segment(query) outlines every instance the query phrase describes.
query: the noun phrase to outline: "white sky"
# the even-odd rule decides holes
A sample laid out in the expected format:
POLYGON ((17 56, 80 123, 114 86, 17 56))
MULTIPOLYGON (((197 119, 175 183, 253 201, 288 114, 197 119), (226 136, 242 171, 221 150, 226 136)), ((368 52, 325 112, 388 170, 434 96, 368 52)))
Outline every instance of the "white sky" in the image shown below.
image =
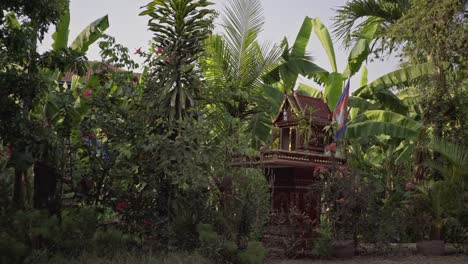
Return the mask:
MULTIPOLYGON (((131 52, 140 47, 144 50, 152 36, 151 32, 147 30, 148 17, 139 17, 140 7, 145 5, 151 0, 71 0, 71 20, 69 41, 71 42, 80 31, 91 22, 105 14, 109 14, 110 26, 106 33, 115 37, 117 42, 129 48, 131 52)), ((314 18, 318 16, 331 31, 332 19, 335 14, 334 9, 339 6, 344 4, 347 0, 261 0, 264 9, 265 23, 264 30, 260 36, 260 40, 279 43, 285 35, 292 44, 306 15, 314 18)), ((369 74, 368 79, 371 81, 384 74, 398 69, 398 60, 394 58, 388 58, 383 62, 373 62, 368 65, 369 74)), ((330 71, 330 66, 327 56, 316 37, 313 33, 307 52, 314 57, 315 63, 330 71)), ((343 71, 346 66, 348 51, 343 50, 340 43, 335 41, 335 50, 339 72, 343 71)), ((95 43, 89 50, 87 55, 90 60, 100 60, 98 47, 95 43)), ((39 50, 44 51, 50 48, 52 41, 49 33, 39 50)), ((210 0, 215 3, 214 8, 221 12, 226 1, 222 0, 210 0)), ((361 74, 357 74, 352 80, 351 90, 356 90, 361 74)), ((56 29, 51 28, 51 33, 56 29)))

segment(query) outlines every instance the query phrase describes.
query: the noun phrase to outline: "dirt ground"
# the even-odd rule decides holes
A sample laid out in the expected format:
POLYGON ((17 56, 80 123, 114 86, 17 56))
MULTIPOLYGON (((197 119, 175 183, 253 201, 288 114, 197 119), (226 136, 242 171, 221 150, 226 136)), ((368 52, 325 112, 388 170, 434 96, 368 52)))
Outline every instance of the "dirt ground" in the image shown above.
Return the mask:
POLYGON ((270 260, 265 263, 272 264, 338 264, 359 264, 363 263, 368 264, 468 264, 468 255, 455 255, 439 257, 428 257, 416 255, 411 256, 391 257, 363 257, 357 256, 352 259, 348 260, 319 260, 311 259, 289 260, 270 260))

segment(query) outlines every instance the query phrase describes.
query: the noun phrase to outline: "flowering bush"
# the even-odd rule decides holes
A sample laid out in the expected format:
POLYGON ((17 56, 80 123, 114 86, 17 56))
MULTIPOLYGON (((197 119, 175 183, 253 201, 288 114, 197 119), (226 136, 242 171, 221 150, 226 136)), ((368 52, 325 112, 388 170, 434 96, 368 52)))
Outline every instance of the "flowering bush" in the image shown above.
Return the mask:
POLYGON ((90 99, 92 95, 93 91, 89 88, 88 88, 84 90, 83 93, 83 97, 87 99, 90 99))
POLYGON ((329 221, 332 227, 334 238, 338 240, 344 240, 351 239, 356 236, 359 220, 366 201, 366 195, 363 188, 360 184, 359 179, 356 175, 349 175, 349 172, 345 169, 340 168, 330 172, 320 169, 316 169, 320 173, 323 180, 321 204, 322 204, 322 212, 325 221, 329 221))

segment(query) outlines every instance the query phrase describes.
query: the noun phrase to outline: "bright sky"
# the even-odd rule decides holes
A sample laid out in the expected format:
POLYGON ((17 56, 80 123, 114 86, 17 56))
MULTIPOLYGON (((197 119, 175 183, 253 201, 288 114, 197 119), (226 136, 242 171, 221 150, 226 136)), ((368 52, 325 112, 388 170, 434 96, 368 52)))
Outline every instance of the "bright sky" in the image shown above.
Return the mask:
MULTIPOLYGON (((148 17, 139 17, 140 7, 145 5, 151 0, 71 0, 71 20, 69 41, 71 42, 80 31, 91 22, 105 14, 109 14, 110 26, 106 33, 115 37, 117 42, 129 48, 132 52, 141 46, 144 50, 152 36, 151 32, 147 30, 148 17)), ((266 23, 259 38, 263 41, 279 43, 285 35, 292 44, 306 15, 314 18, 318 16, 331 31, 332 19, 335 14, 334 9, 339 6, 344 4, 347 0, 260 0, 263 6, 266 23)), ((369 81, 398 68, 398 60, 394 58, 389 58, 383 62, 379 61, 368 64, 369 76, 369 81)), ((314 34, 307 50, 314 59, 316 64, 329 71, 331 67, 325 52, 314 34)), ((339 71, 344 71, 349 53, 342 48, 340 42, 335 42, 335 50, 339 71)), ((87 57, 92 60, 100 60, 98 47, 95 43, 88 52, 87 57)), ((40 51, 44 51, 50 48, 52 41, 50 35, 45 37, 40 51)), ((226 1, 222 0, 210 0, 215 3, 215 9, 221 11, 226 1)), ((360 74, 353 77, 351 89, 356 90, 359 82, 360 74)), ((52 27, 51 31, 56 30, 52 27)))

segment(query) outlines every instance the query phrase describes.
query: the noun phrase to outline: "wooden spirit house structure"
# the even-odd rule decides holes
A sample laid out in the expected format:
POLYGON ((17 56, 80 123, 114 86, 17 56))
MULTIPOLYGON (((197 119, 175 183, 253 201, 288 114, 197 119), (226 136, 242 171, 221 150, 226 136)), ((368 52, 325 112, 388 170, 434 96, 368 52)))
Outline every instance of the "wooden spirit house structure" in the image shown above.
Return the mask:
MULTIPOLYGON (((275 129, 279 131, 279 143, 277 140, 271 149, 263 149, 258 157, 253 158, 239 157, 234 159, 234 166, 253 166, 263 168, 270 184, 271 220, 264 242, 270 247, 281 247, 277 243, 283 243, 288 240, 295 240, 298 244, 310 243, 314 236, 314 228, 318 226, 320 217, 320 189, 317 184, 320 179, 317 170, 329 169, 333 166, 338 167, 346 166, 346 160, 330 155, 327 150, 329 145, 324 143, 326 139, 324 128, 331 124, 332 113, 327 104, 320 98, 315 98, 294 93, 285 95, 284 101, 276 118, 273 122, 275 129)), ((312 249, 307 244, 301 247, 312 249)))

